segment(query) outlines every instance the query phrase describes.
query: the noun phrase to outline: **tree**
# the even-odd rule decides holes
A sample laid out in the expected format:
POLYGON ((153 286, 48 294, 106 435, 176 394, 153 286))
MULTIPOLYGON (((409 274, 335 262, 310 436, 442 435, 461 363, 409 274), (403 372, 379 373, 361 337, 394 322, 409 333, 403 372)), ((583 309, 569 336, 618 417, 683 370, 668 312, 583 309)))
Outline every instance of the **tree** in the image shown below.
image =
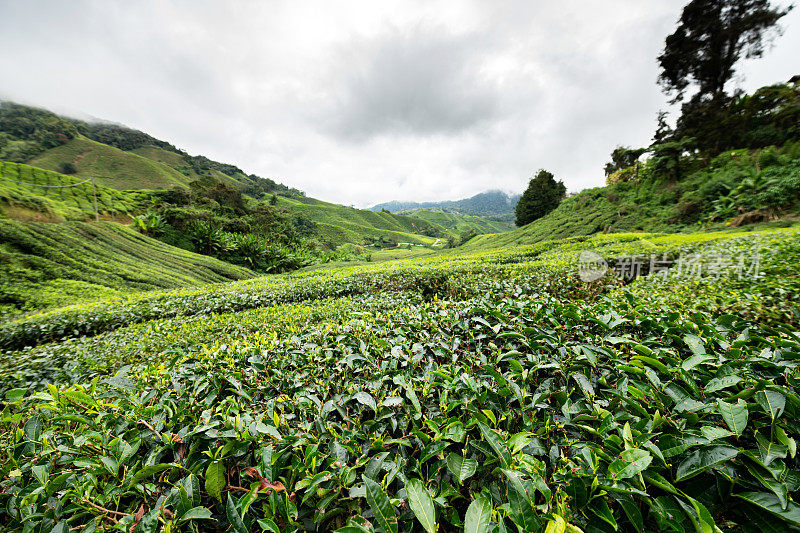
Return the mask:
POLYGON ((277 205, 278 201, 276 194, 273 194, 270 199, 270 205, 273 206, 277 205))
POLYGON ((645 148, 638 148, 634 149, 621 146, 616 147, 611 154, 612 161, 605 165, 605 175, 607 176, 619 170, 633 166, 638 161, 639 157, 648 150, 645 148))
POLYGON ((542 217, 557 207, 567 191, 562 181, 556 181, 553 174, 542 169, 537 174, 529 183, 528 187, 520 199, 516 207, 516 226, 522 226, 542 217))
POLYGON ((771 7, 769 0, 693 0, 683 8, 677 30, 666 38, 664 50, 658 59, 662 71, 657 80, 667 94, 674 94, 673 103, 683 100, 686 89, 692 84, 698 86, 698 96, 716 99, 724 94, 725 86, 735 73, 735 65, 742 58, 760 58, 773 39, 781 30, 776 23, 791 10, 793 6, 781 9, 771 7))
POLYGON ((663 143, 669 140, 673 132, 667 121, 668 112, 660 110, 657 115, 657 124, 655 133, 653 137, 653 144, 658 144, 663 143))
POLYGON ((76 174, 78 170, 74 163, 70 162, 62 162, 59 166, 60 173, 69 175, 76 174))
POLYGON ((653 171, 658 176, 664 177, 669 181, 675 182, 681 178, 684 170, 681 164, 681 160, 685 153, 690 150, 695 141, 693 138, 683 138, 679 141, 670 141, 660 144, 652 145, 650 149, 652 156, 653 171))

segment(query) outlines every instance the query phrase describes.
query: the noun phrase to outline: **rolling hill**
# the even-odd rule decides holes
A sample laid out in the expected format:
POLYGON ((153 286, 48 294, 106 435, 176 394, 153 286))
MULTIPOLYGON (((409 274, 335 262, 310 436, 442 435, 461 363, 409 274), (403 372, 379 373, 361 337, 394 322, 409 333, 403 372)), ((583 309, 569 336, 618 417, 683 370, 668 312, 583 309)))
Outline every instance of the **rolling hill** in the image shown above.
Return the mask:
POLYGON ((442 227, 449 233, 459 235, 472 231, 478 234, 486 234, 507 232, 515 228, 513 221, 503 216, 478 216, 463 214, 431 208, 420 208, 400 211, 401 214, 424 220, 442 227))
POLYGON ((446 237, 447 231, 439 225, 418 217, 383 212, 377 213, 372 211, 343 206, 305 197, 278 197, 277 206, 288 209, 293 215, 300 216, 310 221, 315 225, 314 232, 326 240, 338 244, 349 243, 363 243, 381 239, 385 241, 423 245, 430 245, 437 241, 437 237, 446 237))
POLYGON ((82 301, 143 291, 170 289, 226 281, 252 278, 256 275, 247 269, 173 247, 143 235, 124 225, 108 222, 93 223, 67 222, 59 224, 0 220, 0 315, 61 305, 69 305, 82 301))
POLYGON ((95 176, 103 179, 102 184, 119 189, 168 189, 174 187, 187 187, 190 182, 201 179, 237 185, 255 191, 293 194, 300 192, 269 179, 246 173, 234 165, 216 162, 203 156, 193 156, 169 143, 132 128, 109 122, 89 122, 58 115, 46 110, 0 100, 0 160, 29 164, 50 170, 62 171, 65 165, 71 165, 78 176, 95 176))
MULTIPOLYGON (((482 221, 474 217, 453 214, 446 217, 421 212, 419 216, 361 210, 308 198, 301 192, 269 179, 246 173, 236 166, 217 162, 201 156, 192 156, 170 144, 137 130, 109 122, 87 122, 57 115, 48 111, 8 102, 0 102, 0 161, 7 161, 3 174, 27 177, 16 181, 50 184, 51 188, 19 186, 6 180, 0 182, 0 211, 8 218, 57 222, 63 220, 87 220, 93 211, 86 185, 76 190, 59 190, 52 188, 53 184, 67 185, 95 177, 102 195, 100 210, 109 216, 140 214, 151 208, 145 191, 163 191, 177 188, 191 191, 197 183, 208 189, 222 183, 262 203, 276 195, 277 207, 285 209, 289 218, 302 226, 301 230, 329 245, 383 243, 408 243, 427 246, 470 227, 479 233, 503 231, 509 228, 500 221, 482 221), (52 172, 48 174, 9 165, 23 163, 52 172), (143 191, 137 195, 129 191, 143 191), (58 173, 69 172, 69 177, 58 173)), ((481 203, 474 199, 472 205, 481 203)))

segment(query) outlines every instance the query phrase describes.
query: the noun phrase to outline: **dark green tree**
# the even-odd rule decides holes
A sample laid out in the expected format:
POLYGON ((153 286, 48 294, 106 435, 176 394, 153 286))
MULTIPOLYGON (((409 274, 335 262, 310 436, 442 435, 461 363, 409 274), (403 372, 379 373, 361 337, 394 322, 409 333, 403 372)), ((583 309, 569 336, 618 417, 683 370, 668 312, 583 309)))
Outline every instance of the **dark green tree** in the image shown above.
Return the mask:
POLYGON ((276 194, 273 194, 270 199, 270 205, 274 206, 277 205, 278 201, 276 194))
POLYGON ((639 157, 648 150, 645 148, 637 148, 633 149, 628 147, 620 146, 614 149, 611 155, 612 161, 606 164, 605 169, 604 168, 606 177, 619 170, 632 166, 637 162, 639 157))
POLYGON ((653 168, 655 174, 672 182, 678 181, 682 176, 684 172, 684 168, 682 168, 682 159, 686 153, 690 151, 695 141, 691 138, 684 138, 679 141, 669 141, 664 143, 652 145, 650 149, 652 154, 653 168))
POLYGON ((59 166, 59 172, 63 174, 71 175, 72 174, 77 174, 78 170, 74 163, 70 162, 62 162, 59 166))
POLYGON ((778 21, 794 7, 773 8, 769 0, 693 0, 683 8, 677 30, 666 38, 664 50, 658 59, 662 72, 657 80, 666 93, 674 96, 673 102, 681 101, 689 85, 695 85, 701 97, 717 98, 724 95, 725 86, 735 73, 735 65, 740 59, 761 57, 773 38, 781 32, 778 21))
POLYGON ((567 191, 563 182, 554 180, 554 174, 542 169, 537 174, 529 183, 528 187, 520 199, 516 207, 516 226, 522 226, 542 217, 557 207, 567 191))

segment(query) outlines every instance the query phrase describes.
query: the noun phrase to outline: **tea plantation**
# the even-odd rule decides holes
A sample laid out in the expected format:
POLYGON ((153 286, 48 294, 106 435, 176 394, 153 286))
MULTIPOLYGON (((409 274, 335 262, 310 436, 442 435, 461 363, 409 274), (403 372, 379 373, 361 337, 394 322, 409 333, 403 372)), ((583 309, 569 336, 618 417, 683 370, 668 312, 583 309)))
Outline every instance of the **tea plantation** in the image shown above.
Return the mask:
POLYGON ((800 231, 791 228, 758 232, 684 235, 614 234, 574 238, 506 249, 447 254, 350 268, 328 269, 103 300, 23 317, 0 326, 2 410, 0 438, 0 526, 5 531, 216 531, 469 532, 790 531, 800 528, 800 465, 796 456, 800 408, 798 392, 800 231), (633 256, 645 258, 653 273, 622 280, 609 272, 588 283, 578 277, 578 253, 593 250, 619 269, 633 256), (672 268, 656 273, 654 257, 672 268))

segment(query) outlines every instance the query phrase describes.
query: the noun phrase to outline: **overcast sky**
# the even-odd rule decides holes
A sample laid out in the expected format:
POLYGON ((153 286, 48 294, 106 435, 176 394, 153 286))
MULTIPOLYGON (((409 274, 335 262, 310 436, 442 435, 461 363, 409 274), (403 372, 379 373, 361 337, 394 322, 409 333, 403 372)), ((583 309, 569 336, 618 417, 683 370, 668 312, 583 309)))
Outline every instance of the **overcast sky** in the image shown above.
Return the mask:
MULTIPOLYGON (((602 167, 615 145, 649 145, 657 111, 667 105, 656 84, 658 55, 685 2, 672 0, 463 1, 268 2, 264 1, 71 1, 0 0, 0 97, 74 114, 87 114, 140 129, 194 154, 201 154, 306 191, 312 197, 364 207, 381 201, 458 199, 491 189, 521 192, 537 168, 549 169, 573 191, 604 184, 602 167)), ((766 58, 745 64, 745 90, 786 79, 800 72, 800 12, 799 8, 783 19, 786 31, 766 58)))

